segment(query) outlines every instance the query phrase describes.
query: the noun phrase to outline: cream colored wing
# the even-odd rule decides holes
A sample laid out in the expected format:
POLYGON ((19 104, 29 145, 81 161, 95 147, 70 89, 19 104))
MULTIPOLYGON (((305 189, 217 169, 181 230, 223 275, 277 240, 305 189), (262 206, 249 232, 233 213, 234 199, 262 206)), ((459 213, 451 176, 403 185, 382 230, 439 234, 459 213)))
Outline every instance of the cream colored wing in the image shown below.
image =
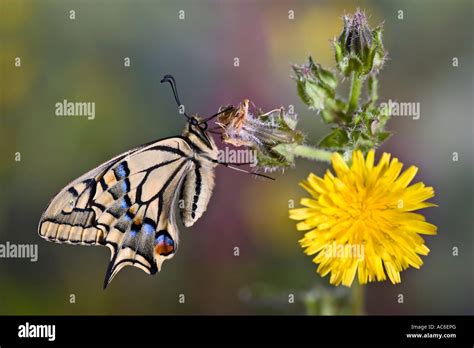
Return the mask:
POLYGON ((174 215, 174 209, 181 184, 187 174, 194 171, 193 151, 183 138, 175 137, 158 141, 118 156, 84 175, 67 186, 53 199, 41 218, 39 229, 40 236, 52 242, 89 245, 106 245, 112 250, 111 259, 104 283, 105 287, 124 266, 132 265, 152 274, 159 270, 163 261, 172 257, 177 249, 179 235, 174 215))

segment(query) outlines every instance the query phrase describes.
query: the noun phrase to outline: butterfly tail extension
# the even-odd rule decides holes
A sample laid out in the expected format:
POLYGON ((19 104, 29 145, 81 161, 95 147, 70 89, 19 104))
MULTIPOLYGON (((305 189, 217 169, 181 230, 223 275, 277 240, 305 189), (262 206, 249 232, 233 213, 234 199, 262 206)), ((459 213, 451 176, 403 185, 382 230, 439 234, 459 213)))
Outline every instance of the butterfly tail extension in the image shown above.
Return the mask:
POLYGON ((114 223, 111 227, 111 229, 105 240, 105 245, 109 247, 111 251, 111 257, 104 281, 104 287, 105 289, 119 271, 126 266, 133 266, 143 270, 148 274, 154 274, 159 270, 153 256, 154 238, 156 223, 147 215, 152 215, 152 211, 156 208, 156 203, 152 203, 147 206, 132 206, 132 210, 137 212, 132 216, 128 213, 114 223))
POLYGON ((151 275, 155 274, 158 270, 158 268, 155 261, 144 257, 131 247, 129 246, 124 246, 120 248, 109 243, 107 245, 112 250, 111 259, 108 266, 105 276, 104 283, 104 288, 105 290, 110 283, 119 272, 121 270, 126 266, 133 266, 138 268, 151 275))

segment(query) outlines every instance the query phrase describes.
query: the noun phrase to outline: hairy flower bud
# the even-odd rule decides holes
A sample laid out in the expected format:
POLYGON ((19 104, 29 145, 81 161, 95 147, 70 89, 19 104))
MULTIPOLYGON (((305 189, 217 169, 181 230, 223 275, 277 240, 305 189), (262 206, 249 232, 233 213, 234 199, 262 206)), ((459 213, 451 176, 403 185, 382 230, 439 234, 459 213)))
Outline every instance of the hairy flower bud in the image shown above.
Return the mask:
POLYGON ((369 26, 365 13, 358 10, 351 16, 343 16, 344 27, 338 39, 334 42, 335 56, 338 68, 345 76, 349 76, 351 72, 355 72, 359 75, 366 75, 372 72, 376 72, 382 68, 385 55, 382 42, 382 28, 380 27, 373 29, 369 26))

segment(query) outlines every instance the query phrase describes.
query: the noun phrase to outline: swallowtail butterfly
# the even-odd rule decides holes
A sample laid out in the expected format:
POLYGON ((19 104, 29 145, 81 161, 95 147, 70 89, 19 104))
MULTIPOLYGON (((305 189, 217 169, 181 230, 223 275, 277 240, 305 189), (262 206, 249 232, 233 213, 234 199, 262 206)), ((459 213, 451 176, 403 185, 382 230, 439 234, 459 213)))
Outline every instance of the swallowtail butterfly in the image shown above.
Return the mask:
MULTIPOLYGON (((206 209, 214 186, 214 170, 217 164, 230 165, 218 162, 218 148, 207 130, 207 122, 221 113, 215 115, 203 120, 198 117, 184 113, 188 121, 182 135, 163 139, 139 146, 104 163, 75 180, 60 191, 51 201, 41 218, 38 229, 39 235, 49 241, 60 243, 87 245, 101 245, 109 247, 111 251, 111 257, 104 281, 104 289, 124 266, 135 266, 152 275, 160 270, 163 262, 173 257, 177 250, 179 242, 179 233, 176 222, 175 211, 178 200, 182 200, 183 206, 180 210, 181 219, 186 227, 192 226, 202 215, 206 209)), ((161 82, 169 82, 172 88, 176 102, 181 106, 174 78, 170 75, 166 75, 161 82)))

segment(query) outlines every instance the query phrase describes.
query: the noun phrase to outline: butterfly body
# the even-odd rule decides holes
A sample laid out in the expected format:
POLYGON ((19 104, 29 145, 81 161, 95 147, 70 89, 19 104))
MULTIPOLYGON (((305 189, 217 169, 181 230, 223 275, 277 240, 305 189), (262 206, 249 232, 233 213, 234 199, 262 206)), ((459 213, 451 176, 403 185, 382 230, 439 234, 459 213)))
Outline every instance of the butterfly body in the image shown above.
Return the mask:
POLYGON ((179 234, 175 214, 177 203, 181 199, 180 210, 181 219, 186 227, 192 226, 202 215, 206 209, 214 186, 214 170, 217 163, 218 150, 213 140, 206 132, 207 124, 203 123, 195 116, 187 124, 182 136, 167 138, 143 145, 122 154, 100 165, 69 184, 54 197, 41 218, 38 229, 39 235, 51 242, 87 245, 107 245, 111 251, 111 258, 104 282, 104 288, 123 267, 128 265, 137 267, 152 275, 160 270, 163 262, 173 257, 179 244, 179 234))

